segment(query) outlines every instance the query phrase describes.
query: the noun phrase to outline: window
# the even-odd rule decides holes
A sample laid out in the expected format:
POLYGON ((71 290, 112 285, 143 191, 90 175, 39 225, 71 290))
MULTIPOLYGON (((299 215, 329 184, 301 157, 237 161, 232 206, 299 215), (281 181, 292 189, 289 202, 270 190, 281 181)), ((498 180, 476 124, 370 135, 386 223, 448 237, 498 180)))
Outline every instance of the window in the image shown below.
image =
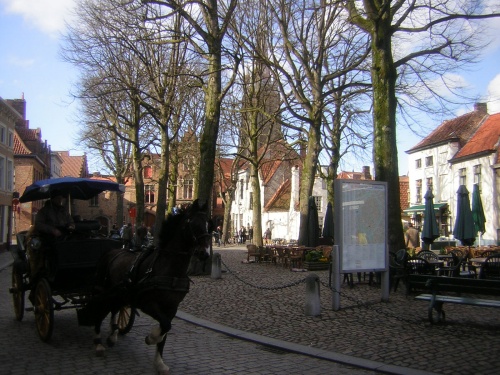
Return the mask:
POLYGON ((99 205, 99 194, 89 200, 89 203, 90 207, 98 207, 99 205))
POLYGON ((6 128, 2 126, 0 128, 0 141, 2 144, 6 144, 6 128))
POLYGON ((459 170, 459 185, 466 185, 466 168, 462 168, 460 169, 459 170))
POLYGON ((7 166, 6 185, 6 189, 9 191, 13 191, 13 179, 14 169, 14 165, 12 160, 7 160, 7 166))
POLYGON ((155 192, 154 185, 145 185, 145 203, 150 204, 156 203, 155 202, 155 192))
POLYGON ((422 180, 420 179, 418 180, 416 180, 416 203, 421 203, 422 201, 422 180))
POLYGON ((244 193, 244 181, 242 178, 240 181, 240 199, 243 199, 244 193))
POLYGON ((183 198, 186 199, 192 199, 193 197, 193 180, 191 179, 186 179, 184 180, 183 193, 183 198))
POLYGON ((6 178, 5 180, 6 175, 5 158, 1 156, 0 157, 0 189, 5 189, 5 188, 6 178))
POLYGON ((426 181, 427 185, 427 188, 431 190, 432 190, 433 186, 433 179, 431 176, 429 179, 428 177, 426 181))
POLYGON ((422 166, 422 164, 421 159, 417 159, 415 162, 415 165, 416 169, 420 169, 422 166))
POLYGON ((250 192, 249 199, 249 210, 252 210, 253 208, 253 192, 250 192))
POLYGON ((315 205, 316 205, 318 213, 319 212, 323 211, 322 210, 322 197, 320 196, 314 196, 315 205))
POLYGON ((151 179, 153 177, 152 168, 151 166, 145 166, 143 170, 143 174, 144 178, 151 179))
POLYGON ((434 166, 433 165, 433 156, 429 156, 425 158, 425 166, 428 167, 434 166))
POLYGON ((479 191, 481 191, 481 165, 476 165, 473 167, 474 179, 474 184, 477 184, 479 188, 479 191))
POLYGON ((12 148, 14 143, 14 134, 11 132, 9 132, 8 137, 8 147, 12 148))

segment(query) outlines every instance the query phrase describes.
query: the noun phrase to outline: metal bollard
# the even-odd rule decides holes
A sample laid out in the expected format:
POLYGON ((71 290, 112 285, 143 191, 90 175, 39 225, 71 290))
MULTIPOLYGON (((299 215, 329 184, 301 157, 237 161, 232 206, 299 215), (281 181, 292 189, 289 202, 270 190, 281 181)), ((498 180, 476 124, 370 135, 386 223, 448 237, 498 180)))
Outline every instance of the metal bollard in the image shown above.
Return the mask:
POLYGON ((315 274, 309 274, 306 279, 306 292, 305 315, 308 316, 318 316, 321 314, 320 295, 320 282, 319 277, 315 274))
POLYGON ((220 279, 221 277, 221 256, 219 253, 215 253, 213 254, 212 263, 211 278, 214 279, 220 279))

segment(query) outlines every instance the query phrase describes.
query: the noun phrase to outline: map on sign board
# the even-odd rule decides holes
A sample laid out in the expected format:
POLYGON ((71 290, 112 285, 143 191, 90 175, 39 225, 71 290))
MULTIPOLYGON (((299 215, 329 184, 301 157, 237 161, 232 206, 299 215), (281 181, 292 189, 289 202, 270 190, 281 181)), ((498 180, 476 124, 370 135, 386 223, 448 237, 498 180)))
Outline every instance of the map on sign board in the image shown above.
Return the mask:
POLYGON ((335 184, 335 210, 336 222, 335 241, 340 247, 340 254, 341 268, 343 272, 352 271, 386 270, 387 205, 386 183, 373 181, 337 180, 335 184))

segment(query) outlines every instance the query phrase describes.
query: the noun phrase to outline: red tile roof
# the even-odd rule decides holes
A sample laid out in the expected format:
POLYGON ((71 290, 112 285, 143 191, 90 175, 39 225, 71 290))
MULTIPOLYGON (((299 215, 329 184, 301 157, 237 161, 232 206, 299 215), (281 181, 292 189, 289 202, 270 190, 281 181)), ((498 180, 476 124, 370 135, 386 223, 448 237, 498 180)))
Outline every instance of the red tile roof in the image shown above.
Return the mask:
POLYGON ((476 109, 472 112, 463 115, 450 120, 445 121, 426 137, 416 145, 405 152, 410 153, 424 149, 429 148, 452 141, 458 141, 460 148, 464 146, 471 137, 477 130, 487 116, 488 116, 484 106, 476 105, 476 109))
POLYGON ((18 134, 23 140, 28 141, 41 141, 41 128, 33 129, 17 127, 16 126, 16 130, 18 134))
POLYGON ((266 204, 264 208, 265 212, 276 210, 283 211, 283 210, 287 211, 290 207, 291 193, 291 183, 290 179, 283 182, 266 204))
POLYGON ((451 160, 451 162, 455 162, 461 159, 477 156, 481 154, 487 154, 496 152, 499 146, 500 130, 500 113, 491 115, 485 120, 479 128, 462 148, 457 153, 451 160))
POLYGON ((70 156, 68 151, 55 151, 55 153, 59 154, 63 161, 62 166, 62 176, 81 177, 85 178, 89 176, 86 155, 78 156, 70 156))
POLYGON ((24 143, 16 131, 14 134, 14 142, 13 151, 15 155, 29 155, 32 153, 29 149, 24 143))

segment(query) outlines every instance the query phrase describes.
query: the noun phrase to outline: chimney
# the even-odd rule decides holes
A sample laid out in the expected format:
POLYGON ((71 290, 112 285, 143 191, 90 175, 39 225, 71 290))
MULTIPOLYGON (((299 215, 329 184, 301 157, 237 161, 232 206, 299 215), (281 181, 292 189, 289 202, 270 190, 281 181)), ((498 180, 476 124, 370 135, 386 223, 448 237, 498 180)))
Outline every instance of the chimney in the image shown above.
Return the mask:
POLYGON ((365 180, 371 180, 370 167, 368 166, 363 166, 362 169, 362 176, 361 178, 365 180))
POLYGON ((487 103, 475 103, 474 106, 474 111, 476 111, 482 113, 487 114, 487 103))

